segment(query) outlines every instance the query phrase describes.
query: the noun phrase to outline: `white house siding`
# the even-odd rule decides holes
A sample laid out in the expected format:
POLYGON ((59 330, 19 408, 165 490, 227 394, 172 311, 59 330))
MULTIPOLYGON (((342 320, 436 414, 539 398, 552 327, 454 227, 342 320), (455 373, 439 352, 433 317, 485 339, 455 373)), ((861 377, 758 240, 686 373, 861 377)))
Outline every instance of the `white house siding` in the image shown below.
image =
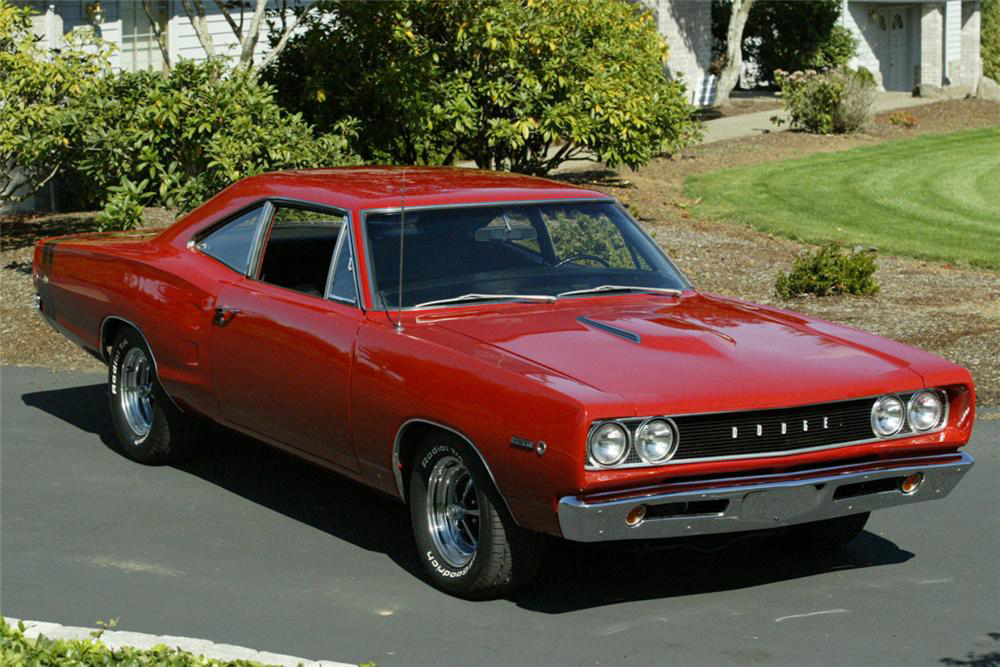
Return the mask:
POLYGON ((962 5, 961 0, 948 0, 944 6, 944 69, 943 76, 946 83, 957 83, 961 78, 961 23, 962 5))
POLYGON ((882 87, 882 78, 879 58, 876 53, 877 45, 876 24, 870 20, 868 3, 851 2, 844 0, 841 15, 841 25, 852 33, 857 43, 857 53, 848 64, 853 68, 864 67, 874 75, 880 87, 882 87))
POLYGON ((973 92, 977 90, 982 73, 982 65, 980 45, 981 13, 981 3, 977 0, 971 1, 967 0, 962 3, 961 49, 962 55, 962 69, 960 82, 971 87, 973 92))
POLYGON ((711 4, 710 0, 641 0, 642 4, 654 12, 656 19, 658 31, 667 41, 669 52, 666 68, 668 75, 683 82, 687 89, 689 103, 702 106, 713 104, 716 96, 716 77, 708 72, 712 57, 711 4))

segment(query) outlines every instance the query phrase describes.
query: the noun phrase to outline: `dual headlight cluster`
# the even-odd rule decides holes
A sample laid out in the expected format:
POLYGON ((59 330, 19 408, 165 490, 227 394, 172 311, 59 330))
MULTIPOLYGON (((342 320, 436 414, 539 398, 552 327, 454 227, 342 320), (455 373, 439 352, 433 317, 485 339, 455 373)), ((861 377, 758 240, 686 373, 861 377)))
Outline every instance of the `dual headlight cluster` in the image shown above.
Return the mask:
POLYGON ((677 451, 679 437, 676 426, 671 419, 655 417, 646 420, 637 427, 634 435, 622 424, 616 421, 607 421, 596 426, 589 435, 587 448, 589 462, 596 467, 613 467, 624 461, 634 447, 636 455, 646 464, 661 464, 671 459, 677 451))
POLYGON ((918 432, 927 432, 935 429, 943 424, 945 416, 945 398, 942 392, 934 390, 925 390, 914 393, 905 403, 903 397, 896 395, 885 395, 876 400, 872 410, 871 419, 872 429, 878 437, 891 437, 900 433, 908 425, 910 430, 918 432))

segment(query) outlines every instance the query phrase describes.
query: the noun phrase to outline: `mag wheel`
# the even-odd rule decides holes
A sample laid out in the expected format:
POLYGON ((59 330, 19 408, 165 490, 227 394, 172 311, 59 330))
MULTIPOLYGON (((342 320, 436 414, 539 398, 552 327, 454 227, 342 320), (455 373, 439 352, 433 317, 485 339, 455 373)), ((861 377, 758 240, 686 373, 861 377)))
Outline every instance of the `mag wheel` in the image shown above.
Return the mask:
POLYGON ((109 368, 109 400, 113 423, 122 453, 139 462, 151 464, 173 462, 190 451, 192 444, 205 432, 200 421, 180 411, 165 393, 159 385, 152 356, 142 336, 135 329, 127 328, 120 332, 111 348, 109 368))
POLYGON ((543 537, 523 530, 514 525, 496 491, 478 460, 458 438, 449 434, 431 434, 417 453, 410 475, 409 498, 412 524, 421 562, 434 584, 450 594, 469 599, 481 599, 501 596, 527 583, 535 573, 543 547, 543 537))

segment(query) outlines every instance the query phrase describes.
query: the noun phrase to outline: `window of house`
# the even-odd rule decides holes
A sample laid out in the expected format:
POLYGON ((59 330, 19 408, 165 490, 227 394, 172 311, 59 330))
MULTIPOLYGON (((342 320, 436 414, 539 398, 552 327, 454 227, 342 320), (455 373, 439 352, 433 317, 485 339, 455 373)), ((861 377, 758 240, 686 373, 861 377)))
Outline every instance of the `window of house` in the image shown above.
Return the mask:
POLYGON ((129 71, 149 70, 154 71, 163 71, 164 65, 158 34, 166 38, 167 14, 167 2, 163 0, 152 0, 146 3, 148 7, 148 15, 142 1, 118 2, 122 32, 120 58, 120 68, 129 71))
POLYGON ((262 207, 257 207, 235 218, 209 234, 196 244, 197 249, 239 272, 244 274, 248 272, 252 258, 251 255, 261 219, 262 207))
MULTIPOLYGON (((323 297, 326 291, 332 261, 338 246, 338 240, 346 227, 346 215, 337 212, 308 210, 284 206, 276 206, 264 249, 258 277, 261 281, 313 296, 323 297)), ((342 271, 349 271, 351 267, 347 266, 342 271)))

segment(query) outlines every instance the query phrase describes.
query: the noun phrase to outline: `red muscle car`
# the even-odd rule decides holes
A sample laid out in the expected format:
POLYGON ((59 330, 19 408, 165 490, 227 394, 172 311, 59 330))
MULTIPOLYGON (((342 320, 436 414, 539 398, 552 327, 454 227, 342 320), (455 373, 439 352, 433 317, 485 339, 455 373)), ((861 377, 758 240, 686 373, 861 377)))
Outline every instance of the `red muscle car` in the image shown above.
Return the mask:
POLYGON ((618 203, 604 194, 552 181, 512 174, 444 168, 349 168, 263 174, 237 182, 165 230, 67 236, 39 241, 33 267, 38 309, 55 328, 108 365, 110 407, 123 454, 143 463, 162 463, 198 449, 209 421, 225 425, 407 502, 420 557, 434 585, 467 599, 498 596, 531 579, 547 535, 579 541, 644 540, 777 528, 805 545, 833 547, 860 533, 871 510, 945 497, 974 462, 964 451, 974 420, 974 387, 966 369, 912 347, 815 318, 697 291, 618 203))

